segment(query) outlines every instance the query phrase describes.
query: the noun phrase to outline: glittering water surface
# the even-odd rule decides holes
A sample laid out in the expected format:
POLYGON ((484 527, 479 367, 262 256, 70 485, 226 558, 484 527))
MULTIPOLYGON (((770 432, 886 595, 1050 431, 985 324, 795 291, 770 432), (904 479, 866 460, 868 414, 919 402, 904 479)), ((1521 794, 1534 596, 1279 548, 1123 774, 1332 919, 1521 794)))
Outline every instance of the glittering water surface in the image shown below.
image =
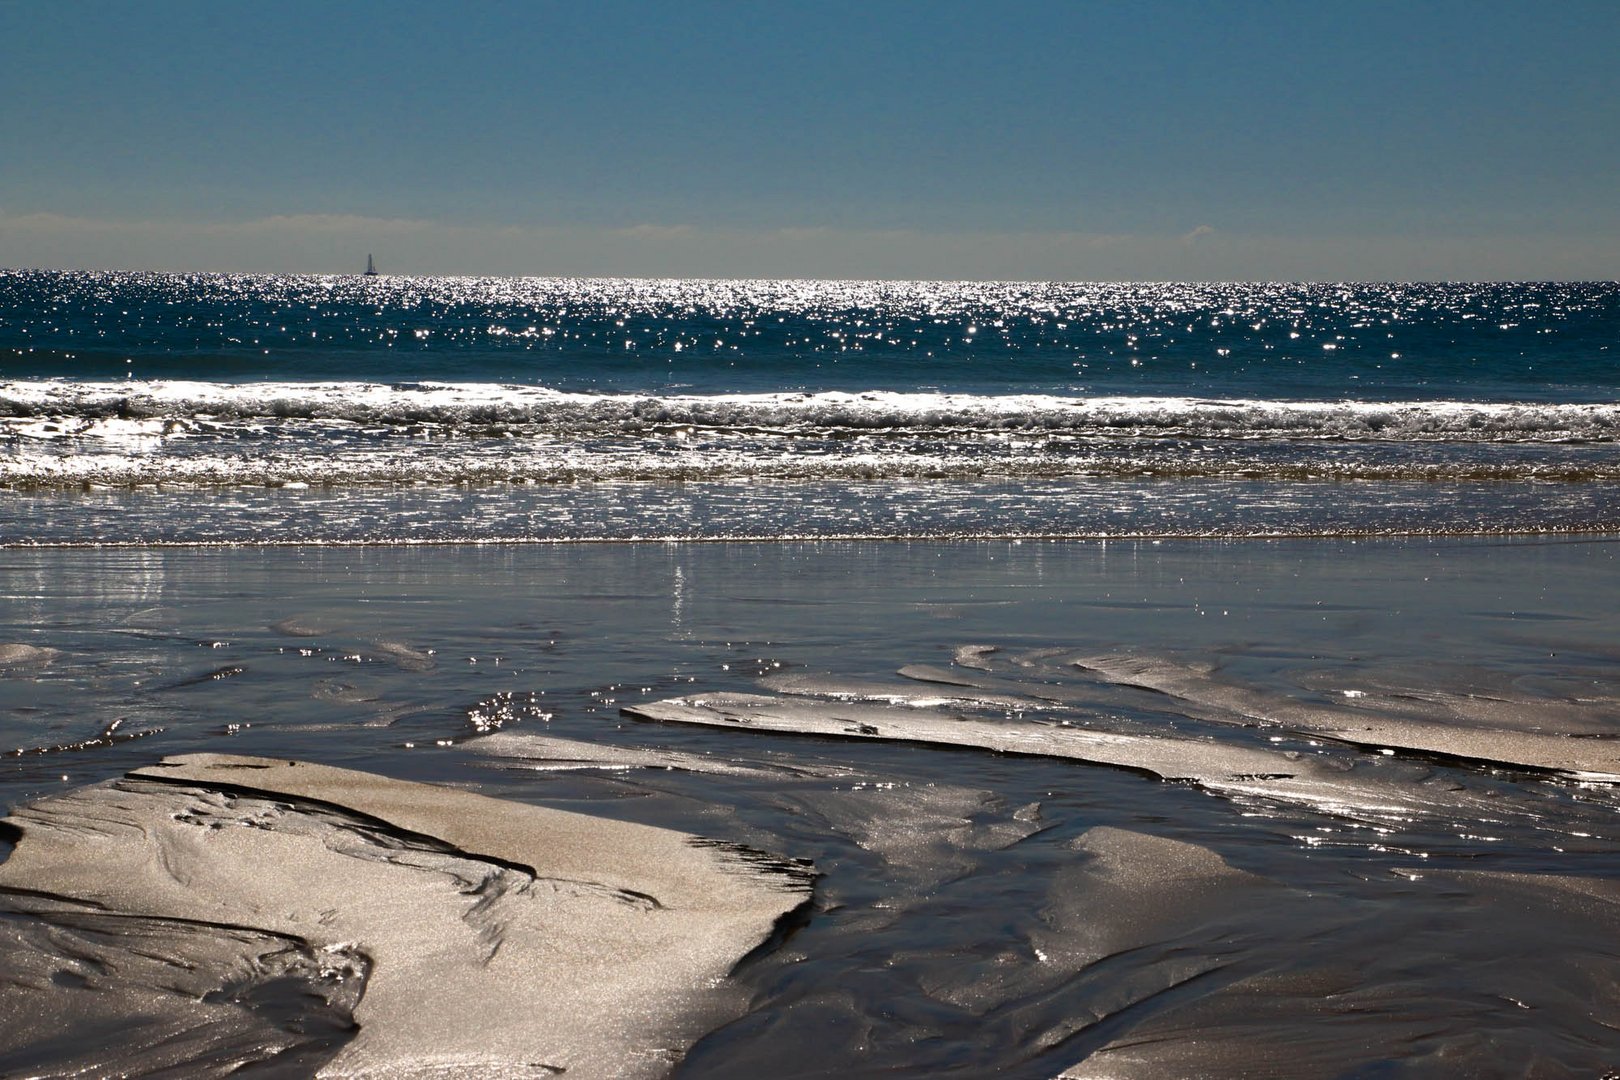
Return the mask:
POLYGON ((1157 395, 1191 394, 1262 398, 1532 400, 1609 400, 1616 384, 1610 355, 1620 297, 1614 284, 1072 284, 299 277, 11 272, 0 275, 0 373, 12 377, 252 380, 264 378, 536 383, 562 390, 646 393, 863 389, 1157 395))
POLYGON ((1620 489, 1613 485, 1518 481, 1489 483, 1272 481, 1238 478, 1124 480, 1106 476, 1007 481, 915 480, 812 481, 600 482, 560 485, 502 482, 448 487, 381 485, 339 490, 282 486, 201 491, 118 490, 41 494, 0 507, 0 537, 16 546, 81 546, 175 544, 518 544, 581 541, 713 541, 746 539, 1129 538, 1586 533, 1620 525, 1620 489), (206 507, 203 513, 176 512, 186 506, 206 507))
MULTIPOLYGON (((135 488, 172 494, 175 512, 130 515, 121 540, 502 539, 769 535, 1247 535, 1252 533, 1598 531, 1612 527, 1620 412, 1611 350, 1620 322, 1614 285, 1147 285, 390 279, 10 273, 0 279, 0 485, 25 493, 135 488), (510 497, 511 512, 461 514, 463 499, 394 498, 404 516, 386 521, 370 488, 601 484, 719 484, 701 495, 668 487, 625 500, 653 512, 640 525, 595 525, 604 499, 593 491, 510 497), (331 515, 340 527, 275 532, 215 523, 216 490, 290 487, 350 491, 355 512, 331 515), (725 487, 760 482, 798 487, 735 504, 725 487), (886 525, 862 508, 899 499, 907 521, 886 525), (708 503, 702 521, 653 508, 708 503), (1390 482, 1390 497, 1327 485, 1390 482), (1098 505, 1135 507, 1124 528, 1098 505), (1041 492, 1077 493, 1080 511, 1041 492), (1432 499, 1405 497, 1427 483, 1432 499)), ((98 532, 93 501, 14 500, 0 518, 0 542, 72 539, 56 523, 83 509, 82 535, 98 532)))

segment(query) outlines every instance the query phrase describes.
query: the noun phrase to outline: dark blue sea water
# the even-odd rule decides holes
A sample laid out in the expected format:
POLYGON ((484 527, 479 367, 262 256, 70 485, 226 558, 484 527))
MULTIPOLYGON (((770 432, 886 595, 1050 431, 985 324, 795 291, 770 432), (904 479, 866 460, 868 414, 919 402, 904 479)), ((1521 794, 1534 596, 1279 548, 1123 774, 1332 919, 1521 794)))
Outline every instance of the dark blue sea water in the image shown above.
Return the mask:
MULTIPOLYGON (((1349 532, 1594 530, 1615 523, 1620 431, 1620 286, 1613 284, 1059 284, 304 277, 15 272, 0 275, 0 484, 30 492, 115 492, 116 539, 551 539, 760 535, 1145 535, 1349 532), (235 491, 243 517, 183 527, 139 492, 197 486, 235 491), (359 499, 355 513, 333 512, 332 492, 410 487, 412 510, 359 499), (486 506, 435 505, 430 494, 465 486, 521 488, 486 506), (893 521, 834 511, 899 500, 909 508, 893 521), (287 491, 325 493, 280 514, 287 491), (736 504, 722 486, 771 489, 736 504), (310 519, 266 534, 251 521, 310 519), (603 496, 597 485, 654 485, 603 496)), ((68 531, 28 528, 29 539, 71 540, 68 531)), ((89 521, 109 504, 78 500, 89 521)))
POLYGON ((308 381, 521 383, 568 391, 699 394, 887 390, 978 394, 1189 395, 1282 400, 1611 402, 1620 390, 1620 287, 1613 284, 1071 284, 303 277, 102 273, 12 272, 0 274, 0 375, 10 378, 308 381))

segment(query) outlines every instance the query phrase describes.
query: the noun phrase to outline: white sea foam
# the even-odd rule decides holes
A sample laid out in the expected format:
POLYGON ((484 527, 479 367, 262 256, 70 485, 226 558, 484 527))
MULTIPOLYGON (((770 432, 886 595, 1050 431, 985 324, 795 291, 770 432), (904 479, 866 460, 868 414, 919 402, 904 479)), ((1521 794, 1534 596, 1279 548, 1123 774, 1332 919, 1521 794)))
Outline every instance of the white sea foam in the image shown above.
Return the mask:
POLYGON ((692 395, 588 394, 525 385, 332 383, 81 382, 49 380, 0 383, 0 437, 43 438, 67 434, 102 438, 186 434, 203 424, 231 429, 277 420, 305 420, 398 428, 424 424, 450 428, 505 426, 534 430, 609 435, 665 426, 719 429, 896 431, 1027 432, 1089 437, 1170 437, 1216 439, 1316 439, 1352 441, 1611 442, 1620 437, 1620 404, 1225 400, 1185 397, 1067 397, 1041 394, 981 395, 882 391, 692 395))

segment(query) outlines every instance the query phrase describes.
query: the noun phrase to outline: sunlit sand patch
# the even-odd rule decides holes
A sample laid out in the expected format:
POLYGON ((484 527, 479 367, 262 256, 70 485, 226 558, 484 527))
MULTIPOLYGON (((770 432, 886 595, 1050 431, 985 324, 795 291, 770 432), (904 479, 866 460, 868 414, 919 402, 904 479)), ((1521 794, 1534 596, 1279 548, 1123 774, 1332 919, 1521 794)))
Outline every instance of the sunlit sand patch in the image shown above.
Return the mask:
MULTIPOLYGON (((108 1036, 126 1057, 96 1063, 114 1073, 142 1073, 165 1064, 163 1048, 179 1037, 214 1045, 220 1003, 246 1008, 237 1043, 211 1052, 290 1065, 318 1051, 321 1075, 584 1076, 664 1075, 690 1041, 742 1005, 726 988, 726 976, 738 959, 768 939, 779 920, 809 900, 808 867, 672 831, 489 799, 472 793, 298 762, 217 755, 190 755, 24 807, 5 822, 17 846, 0 870, 0 902, 38 929, 6 946, 39 970, 56 962, 66 974, 57 982, 0 980, 6 1010, 41 1007, 108 1036), (143 946, 102 933, 97 919, 122 919, 187 942, 184 993, 123 953, 143 946), (298 1036, 298 1025, 242 988, 286 978, 326 1002, 323 1047, 298 1036), (67 936, 90 933, 111 959, 88 976, 66 955, 50 958, 67 936), (325 974, 322 956, 348 973, 325 974), (366 972, 358 996, 348 981, 366 972), (110 993, 85 994, 91 981, 110 993)), ((6 1025, 0 1059, 21 1067, 52 1061, 62 1048, 24 1025, 6 1025)))
POLYGON ((379 641, 373 647, 377 658, 394 665, 404 671, 421 672, 432 670, 438 665, 431 650, 418 649, 401 642, 389 641, 379 641))
POLYGON ((1409 700, 1447 706, 1445 720, 1428 710, 1378 711, 1366 706, 1382 703, 1398 708, 1401 703, 1383 696, 1351 698, 1353 705, 1321 705, 1280 694, 1253 689, 1220 678, 1210 666, 1184 663, 1147 653, 1074 657, 1071 666, 1093 677, 1153 691, 1207 710, 1223 710, 1239 721, 1252 721, 1330 738, 1365 748, 1388 748, 1496 764, 1562 772, 1589 779, 1601 777, 1620 782, 1620 744, 1611 739, 1577 737, 1600 732, 1620 734, 1599 710, 1550 701, 1543 716, 1548 727, 1563 722, 1560 732, 1523 729, 1538 716, 1532 700, 1492 701, 1454 692, 1414 691, 1405 695, 1409 700))
POLYGON ((1563 687, 1563 693, 1527 693, 1524 680, 1508 678, 1489 670, 1449 668, 1433 664, 1425 671, 1348 669, 1308 673, 1298 681, 1304 687, 1339 699, 1357 709, 1469 727, 1584 737, 1620 737, 1620 696, 1613 680, 1563 680, 1581 685, 1563 687))
POLYGON ((973 715, 959 709, 717 692, 625 707, 623 713, 634 718, 755 733, 812 735, 844 739, 906 742, 1055 758, 1140 772, 1165 781, 1191 783, 1228 798, 1294 805, 1383 829, 1439 814, 1453 818, 1490 820, 1514 809, 1488 797, 1376 755, 1333 755, 1326 752, 1259 748, 1239 742, 1175 734, 1152 734, 1046 719, 973 715))
POLYGON ((1058 648, 1008 653, 988 645, 958 648, 952 668, 909 665, 900 674, 922 681, 1011 693, 1021 688, 1028 696, 1068 703, 1094 702, 1110 686, 1145 695, 1137 704, 1196 721, 1253 727, 1268 727, 1375 751, 1401 752, 1557 773, 1576 780, 1620 782, 1620 723, 1615 722, 1611 698, 1600 693, 1585 700, 1514 693, 1499 686, 1500 677, 1490 677, 1484 690, 1472 691, 1466 684, 1428 685, 1359 667, 1338 673, 1309 672, 1301 696, 1247 687, 1223 676, 1217 664, 1201 659, 1185 660, 1150 652, 1076 653, 1058 648))
POLYGON ((292 616, 273 623, 268 627, 272 631, 289 636, 298 637, 318 637, 334 632, 335 626, 320 618, 312 616, 292 616))
POLYGON ((61 651, 50 647, 34 646, 22 643, 0 643, 0 674, 18 673, 37 670, 47 667, 61 656, 61 651))
POLYGON ((759 681, 761 686, 780 693, 923 707, 937 707, 943 705, 964 705, 1002 708, 1015 711, 1048 709, 1052 703, 1026 696, 983 691, 926 693, 911 683, 844 679, 828 676, 803 673, 767 676, 759 681))
POLYGON ((670 770, 697 773, 767 778, 847 775, 849 770, 814 766, 806 763, 783 764, 737 760, 721 756, 660 749, 616 746, 524 732, 498 732, 459 744, 461 750, 491 758, 491 764, 504 768, 542 772, 584 770, 623 771, 637 769, 670 770))
POLYGON ((916 742, 1073 759, 1137 770, 1162 778, 1216 784, 1265 776, 1291 777, 1316 773, 1318 766, 1303 760, 1293 760, 1280 753, 1209 741, 1157 738, 1030 722, 1003 723, 949 714, 936 710, 866 702, 831 702, 740 693, 714 693, 625 707, 625 714, 636 718, 738 730, 916 742))

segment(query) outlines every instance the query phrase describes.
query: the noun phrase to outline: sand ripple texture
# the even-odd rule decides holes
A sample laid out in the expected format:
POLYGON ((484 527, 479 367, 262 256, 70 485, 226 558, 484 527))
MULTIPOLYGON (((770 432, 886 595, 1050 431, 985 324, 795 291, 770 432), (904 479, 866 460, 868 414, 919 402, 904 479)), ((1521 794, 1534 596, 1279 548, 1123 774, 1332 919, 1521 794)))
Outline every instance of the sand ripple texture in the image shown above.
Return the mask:
POLYGON ((727 972, 809 896, 809 868, 676 832, 502 802, 469 793, 293 761, 194 754, 168 759, 121 779, 32 804, 4 822, 18 846, 0 870, 0 902, 6 907, 0 1062, 8 1073, 144 1075, 177 1068, 189 1075, 228 1075, 251 1065, 326 1076, 660 1076, 689 1042, 742 1005, 724 984, 727 972))

